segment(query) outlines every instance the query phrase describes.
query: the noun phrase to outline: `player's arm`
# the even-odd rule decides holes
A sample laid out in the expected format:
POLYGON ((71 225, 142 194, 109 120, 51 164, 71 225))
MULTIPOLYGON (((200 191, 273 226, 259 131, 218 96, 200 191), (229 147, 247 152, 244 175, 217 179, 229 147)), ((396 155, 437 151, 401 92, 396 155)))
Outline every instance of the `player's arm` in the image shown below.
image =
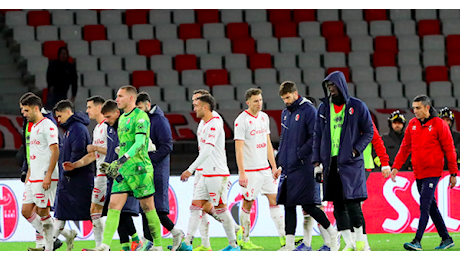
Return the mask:
POLYGON ((28 168, 25 181, 25 185, 27 183, 30 177, 30 166, 29 169, 28 168))
MULTIPOLYGON (((398 172, 406 161, 408 157, 411 152, 411 139, 412 141, 410 129, 412 128, 412 121, 410 121, 408 127, 406 128, 403 140, 396 156, 394 160, 394 162, 392 166, 392 170, 390 175, 393 182, 397 182, 395 178, 398 172)), ((388 178, 386 177, 389 177, 384 175, 383 177, 388 178)))
POLYGON ((187 180, 194 172, 199 166, 203 164, 208 157, 212 154, 213 146, 214 145, 207 143, 205 143, 200 150, 198 157, 195 160, 189 167, 187 170, 182 173, 181 177, 181 181, 187 181, 187 180))
POLYGON ((88 144, 87 149, 88 153, 97 152, 101 154, 107 154, 107 148, 95 145, 91 145, 93 144, 89 145, 88 144))
POLYGON ((277 179, 281 173, 282 168, 277 169, 276 161, 275 158, 272 144, 271 139, 269 133, 267 136, 267 157, 271 166, 274 179, 277 179))
POLYGON ((245 187, 247 187, 248 181, 248 179, 245 172, 244 165, 244 158, 243 154, 244 144, 244 140, 235 140, 235 146, 236 158, 239 176, 239 182, 240 186, 245 187))
POLYGON ((63 165, 62 165, 65 171, 71 171, 77 168, 80 168, 85 166, 88 165, 96 160, 96 156, 94 152, 90 152, 79 160, 73 163, 69 162, 64 162, 63 165))
POLYGON ((42 185, 45 190, 47 190, 50 188, 51 182, 51 177, 54 170, 58 161, 59 157, 59 147, 57 143, 55 143, 51 145, 50 144, 49 148, 51 151, 51 155, 48 169, 47 170, 46 175, 43 181, 43 185, 42 185))

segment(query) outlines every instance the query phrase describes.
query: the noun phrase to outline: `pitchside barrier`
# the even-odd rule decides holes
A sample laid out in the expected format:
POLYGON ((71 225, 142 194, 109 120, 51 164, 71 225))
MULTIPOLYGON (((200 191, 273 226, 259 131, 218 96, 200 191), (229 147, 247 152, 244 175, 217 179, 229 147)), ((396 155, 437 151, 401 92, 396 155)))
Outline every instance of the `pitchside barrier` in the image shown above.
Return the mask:
MULTIPOLYGON (((388 179, 384 179, 379 172, 371 174, 367 181, 369 198, 363 204, 363 210, 366 221, 367 234, 378 233, 412 233, 417 229, 419 214, 419 197, 413 172, 400 172, 395 183, 388 179)), ((27 241, 35 241, 35 232, 33 228, 21 214, 22 200, 25 185, 18 179, 0 179, 0 242, 27 241)), ((170 177, 169 199, 170 207, 169 216, 180 229, 186 231, 190 214, 189 208, 191 204, 194 179, 193 175, 188 182, 181 182, 179 176, 170 177)), ((440 180, 435 194, 439 209, 449 231, 454 232, 460 231, 460 201, 453 198, 460 198, 460 179, 456 178, 458 185, 452 189, 448 188, 449 182, 449 174, 444 171, 444 177, 440 180)), ((251 211, 251 236, 277 236, 277 231, 269 213, 269 204, 265 196, 259 195, 251 211)), ((242 204, 241 188, 238 183, 238 176, 232 175, 230 179, 228 197, 228 206, 232 216, 238 222, 242 204)), ((77 240, 93 240, 91 221, 67 221, 66 228, 77 230, 77 240)), ((222 225, 210 217, 210 237, 226 237, 222 225)), ((297 223, 296 235, 303 235, 303 220, 302 209, 297 207, 297 223)), ((143 235, 141 217, 133 217, 135 226, 139 235, 143 235)), ((335 224, 332 203, 328 203, 325 210, 329 219, 335 224)), ((434 225, 430 219, 427 228, 427 232, 436 232, 434 225)), ((163 228, 163 237, 171 237, 167 230, 163 228)), ((314 224, 314 234, 319 235, 317 224, 314 224)), ((201 236, 197 230, 196 237, 201 236)), ((113 239, 118 239, 117 233, 113 239)))

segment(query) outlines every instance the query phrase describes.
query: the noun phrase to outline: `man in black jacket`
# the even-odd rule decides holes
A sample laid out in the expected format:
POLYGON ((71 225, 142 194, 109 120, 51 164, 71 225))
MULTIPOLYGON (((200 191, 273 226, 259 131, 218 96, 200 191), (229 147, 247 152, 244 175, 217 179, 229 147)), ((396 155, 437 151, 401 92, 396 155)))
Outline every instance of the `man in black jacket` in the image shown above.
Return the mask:
MULTIPOLYGON (((455 120, 454 113, 448 107, 444 107, 444 108, 440 110, 438 116, 442 119, 448 124, 451 131, 452 137, 454 142, 454 146, 457 153, 457 155, 460 148, 460 132, 454 130, 453 127, 455 120)), ((444 170, 448 170, 447 165, 447 160, 445 160, 444 169, 444 170)), ((460 161, 457 157, 457 165, 458 163, 459 165, 460 161)))
MULTIPOLYGON (((394 160, 404 137, 404 133, 406 122, 406 120, 404 116, 398 109, 390 114, 388 121, 390 129, 389 133, 384 134, 382 137, 385 146, 390 159, 390 165, 393 165, 394 160)), ((401 171, 405 171, 412 170, 410 155, 403 166, 402 165, 401 171)))

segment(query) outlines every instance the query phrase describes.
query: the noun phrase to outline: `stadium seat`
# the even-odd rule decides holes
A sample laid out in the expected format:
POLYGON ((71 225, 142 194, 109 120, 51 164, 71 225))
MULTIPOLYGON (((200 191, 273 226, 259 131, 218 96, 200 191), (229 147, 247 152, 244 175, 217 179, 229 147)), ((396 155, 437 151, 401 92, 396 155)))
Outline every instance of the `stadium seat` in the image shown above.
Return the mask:
POLYGON ((299 32, 299 36, 303 38, 306 38, 310 36, 321 36, 320 23, 316 21, 304 21, 306 22, 301 22, 298 24, 299 32))
POLYGON ((282 22, 275 24, 274 28, 275 32, 274 34, 276 38, 291 37, 297 37, 297 24, 294 22, 282 22))
POLYGON ((60 39, 65 41, 80 40, 82 39, 82 28, 78 25, 64 25, 59 28, 60 39))
POLYGON ((297 22, 298 23, 303 22, 316 21, 316 14, 314 9, 294 9, 293 12, 293 21, 297 22))
POLYGON ((216 85, 212 87, 212 94, 219 102, 219 103, 224 100, 235 100, 235 90, 234 86, 230 85, 216 85))
POLYGON ((456 81, 454 81, 453 86, 453 95, 454 97, 458 97, 460 94, 460 84, 458 80, 456 81))
POLYGON ((352 69, 351 74, 351 79, 356 85, 357 83, 358 82, 373 82, 374 80, 374 69, 373 71, 372 67, 360 67, 362 68, 357 67, 357 68, 352 69))
POLYGON ((318 100, 325 97, 324 91, 322 85, 322 81, 318 81, 320 82, 311 82, 309 86, 308 84, 308 96, 315 98, 317 100, 318 100))
POLYGON ((460 34, 460 20, 444 20, 442 24, 442 31, 443 35, 447 36, 448 35, 456 35, 460 34))
POLYGON ((50 25, 50 14, 48 11, 44 10, 39 10, 35 11, 30 11, 27 13, 27 17, 28 25, 36 27, 39 26, 46 25, 50 25))
POLYGON ((201 70, 183 70, 181 74, 181 85, 186 86, 204 85, 204 78, 203 71, 201 70))
POLYGON ((399 21, 395 21, 394 24, 394 33, 396 36, 411 35, 416 35, 416 25, 415 21, 411 20, 403 20, 399 21))
POLYGON ((440 25, 439 20, 420 20, 418 23, 418 34, 421 38, 422 37, 426 35, 435 35, 440 34, 440 25))
POLYGON ((236 100, 241 101, 242 101, 243 106, 244 108, 247 107, 246 103, 245 94, 246 90, 250 88, 258 88, 258 86, 257 85, 249 84, 244 84, 240 85, 236 85, 235 87, 236 93, 236 100))
POLYGON ((76 24, 79 25, 94 25, 98 24, 97 13, 97 11, 91 10, 77 10, 75 11, 76 19, 76 24))
POLYGON ((132 37, 133 40, 154 39, 154 30, 152 25, 148 24, 136 24, 131 27, 132 37))
POLYGON ((325 21, 327 22, 323 22, 321 26, 322 28, 322 36, 326 38, 333 37, 343 36, 344 34, 344 25, 342 21, 325 21))
MULTIPOLYGON (((151 101, 158 101, 162 101, 161 89, 160 87, 150 86, 142 86, 144 87, 139 87, 139 92, 145 92, 149 94, 151 101)), ((162 109, 164 108, 162 107, 161 107, 162 109)), ((153 103, 155 102, 151 102, 153 103)))
POLYGON ((68 25, 72 25, 74 24, 73 11, 65 10, 56 10, 54 11, 53 11, 51 16, 52 18, 52 24, 56 26, 68 25))
POLYGON ((172 70, 173 68, 173 57, 169 55, 154 55, 150 57, 150 66, 151 70, 155 71, 163 69, 168 70, 172 70))
POLYGON ((328 38, 327 43, 327 48, 328 52, 341 52, 348 53, 351 51, 350 44, 350 40, 348 36, 340 36, 336 37, 332 37, 328 38))
POLYGON ((374 50, 373 38, 371 36, 367 36, 363 35, 361 36, 355 36, 351 37, 351 49, 352 51, 365 52, 372 53, 374 50))
POLYGON ((149 23, 153 25, 165 24, 169 24, 172 22, 171 19, 171 11, 166 9, 157 9, 155 10, 150 10, 149 13, 149 23))
POLYGON ((64 41, 45 41, 43 45, 43 56, 47 57, 50 60, 56 60, 58 57, 58 51, 60 47, 65 47, 66 45, 64 41))
MULTIPOLYGON (((83 56, 76 59, 76 68, 78 72, 84 72, 97 71, 98 69, 98 61, 97 57, 91 56, 83 56)), ((113 56, 106 56, 109 57, 115 57, 113 56)))
POLYGON ((223 23, 205 23, 207 24, 203 24, 203 37, 207 39, 214 38, 224 38, 225 36, 225 27, 223 23))
POLYGON ((185 88, 181 86, 169 86, 164 88, 163 87, 164 99, 164 100, 168 102, 171 101, 180 101, 184 102, 187 100, 186 97, 186 88, 185 88))
POLYGON ((337 52, 328 52, 330 53, 325 53, 323 56, 324 66, 325 68, 338 67, 346 67, 346 57, 345 53, 337 52))
MULTIPOLYGON (((120 10, 104 10, 100 12, 100 16, 101 24, 106 25, 118 25, 122 24, 122 11, 120 10)), ((54 17, 54 12, 53 15, 54 17)))
POLYGON ((390 52, 379 51, 375 51, 373 55, 373 63, 374 67, 389 66, 396 66, 395 59, 395 54, 390 52))
POLYGON ((336 71, 341 71, 344 75, 347 82, 351 82, 350 79, 350 73, 348 68, 346 67, 332 67, 327 69, 326 74, 328 75, 333 72, 336 71))
POLYGON ((212 54, 219 54, 223 55, 231 53, 231 40, 227 38, 212 38, 214 39, 209 39, 209 53, 212 54))
POLYGON ((397 54, 398 53, 398 49, 397 38, 394 36, 378 36, 376 37, 375 38, 375 51, 386 51, 397 54))
POLYGON ((186 40, 186 54, 191 54, 200 55, 207 54, 208 52, 208 40, 200 38, 195 38, 197 39, 190 39, 186 40))
MULTIPOLYGON (((36 77, 34 78, 35 88, 41 90, 47 89, 47 83, 46 76, 46 72, 44 73, 38 73, 34 75, 36 77)), ((81 92, 80 90, 79 92, 81 92)), ((85 98, 87 98, 86 96, 85 98)))
POLYGON ((69 55, 73 57, 84 56, 90 55, 89 54, 89 44, 87 41, 81 40, 76 40, 74 41, 69 41, 67 42, 67 46, 69 51, 69 55))
POLYGON ((449 107, 457 107, 457 99, 454 97, 437 97, 432 99, 433 103, 433 106, 442 107, 446 106, 449 107))
POLYGON ((303 42, 303 48, 305 53, 313 52, 318 53, 325 53, 326 51, 326 43, 325 38, 319 36, 317 37, 312 37, 314 36, 306 38, 305 39, 303 42))
POLYGON ((435 82, 430 82, 428 88, 429 92, 429 96, 432 98, 441 97, 452 97, 452 83, 447 81, 437 82, 439 81, 433 81, 435 82))
MULTIPOLYGON (((311 86, 312 83, 319 83, 318 87, 322 88, 321 87, 321 83, 324 79, 326 77, 325 73, 326 73, 324 68, 319 67, 317 68, 308 68, 303 70, 303 81, 306 85, 311 86)), ((319 97, 323 97, 325 95, 323 94, 319 97)))
POLYGON ((147 15, 149 12, 149 10, 145 9, 127 9, 125 13, 125 24, 130 27, 134 25, 135 24, 147 24, 147 15))
POLYGON ((111 25, 107 26, 106 31, 107 29, 107 39, 110 40, 114 41, 117 40, 128 40, 129 38, 128 30, 128 26, 123 24, 119 24, 121 25, 111 25))
POLYGON ((355 67, 371 67, 370 60, 370 56, 368 52, 350 52, 348 55, 348 63, 349 67, 353 69, 355 67))
POLYGON ((368 22, 380 20, 387 20, 387 10, 383 9, 365 9, 364 12, 364 20, 368 22))
POLYGON ((146 56, 137 55, 133 54, 134 55, 125 56, 124 60, 125 68, 124 67, 125 70, 130 72, 135 71, 142 71, 147 70, 147 60, 146 56))
POLYGON ((424 67, 431 66, 444 66, 445 64, 445 52, 443 51, 427 51, 423 52, 422 60, 423 64, 424 67))
POLYGON ((241 23, 243 22, 239 23, 228 23, 226 26, 227 38, 231 39, 229 40, 234 40, 240 38, 248 38, 249 36, 249 27, 247 23, 241 23))
POLYGON ((250 55, 249 58, 250 69, 253 70, 264 68, 272 68, 272 58, 270 54, 262 53, 257 53, 250 55))
POLYGON ((183 102, 185 101, 177 100, 179 101, 173 101, 169 102, 170 113, 171 112, 187 112, 191 110, 193 108, 192 103, 193 102, 187 101, 183 102))
POLYGON ((175 58, 175 70, 181 72, 184 70, 196 70, 197 68, 197 59, 195 55, 176 55, 175 58))
POLYGON ((120 86, 126 85, 130 85, 130 73, 126 71, 120 71, 122 70, 118 71, 111 71, 107 72, 107 85, 110 86, 116 86, 117 88, 120 86))
MULTIPOLYGON (((383 82, 385 83, 381 83, 380 94, 381 92, 381 97, 388 101, 388 99, 398 98, 399 97, 403 97, 403 85, 399 82, 383 82)), ((404 104, 404 107, 408 106, 406 105, 408 104, 404 104)))
POLYGON ((449 67, 454 66, 460 65, 460 51, 452 51, 447 53, 447 63, 449 67))
POLYGON ((445 45, 444 36, 442 35, 428 35, 424 37, 423 38, 423 50, 425 51, 429 50, 440 51, 444 51, 445 49, 445 45))
POLYGON ((283 108, 282 102, 278 94, 279 92, 279 84, 275 83, 266 83, 260 85, 260 89, 262 90, 263 101, 265 109, 270 109, 270 105, 276 102, 279 105, 275 107, 277 108, 275 109, 283 108), (269 108, 267 108, 267 104, 268 106, 269 108))
POLYGON ((457 9, 439 9, 439 19, 444 21, 445 20, 459 20, 460 18, 460 11, 457 9))
POLYGON ((291 14, 291 10, 289 9, 268 9, 269 18, 268 20, 272 23, 274 24, 279 23, 290 22, 292 19, 291 14))
POLYGON ((163 54, 173 55, 173 56, 182 54, 186 53, 184 51, 184 41, 180 39, 164 39, 166 40, 162 40, 162 50, 163 54))
POLYGON ((321 22, 330 21, 338 21, 339 19, 339 10, 337 9, 317 9, 317 20, 321 22))
POLYGON ((372 98, 377 99, 379 96, 379 87, 377 83, 372 81, 362 81, 364 82, 359 82, 355 83, 356 85, 356 94, 358 98, 363 100, 364 101, 363 99, 372 98))
POLYGON ((246 9, 245 11, 244 9, 245 15, 245 22, 251 24, 255 22, 266 22, 267 20, 267 11, 264 9, 246 9))
POLYGON ((300 84, 302 81, 301 74, 302 76, 302 70, 298 68, 284 68, 279 70, 279 82, 281 83, 288 80, 291 81, 295 82, 296 84, 300 84))
POLYGON ((178 71, 174 70, 160 70, 156 72, 156 75, 157 85, 162 87, 165 86, 175 86, 179 85, 179 75, 178 71))
POLYGON ((20 55, 23 57, 40 56, 42 56, 42 46, 40 42, 36 41, 26 41, 28 42, 24 42, 20 43, 20 55))
POLYGON ((155 26, 155 38, 161 41, 168 39, 176 39, 177 37, 177 26, 174 24, 160 24, 155 26))
POLYGON ((201 29, 201 28, 200 24, 194 23, 190 23, 192 24, 180 24, 179 27, 179 39, 185 40, 189 39, 198 38, 202 38, 201 29))
POLYGON ((221 19, 222 23, 226 24, 231 23, 236 23, 243 22, 243 11, 240 9, 222 9, 221 11, 220 9, 221 19))
MULTIPOLYGON (((460 82, 460 65, 450 66, 450 80, 455 83, 456 83, 460 82)), ((455 96, 460 96, 460 93, 455 93, 454 92, 455 96)), ((455 84, 454 85, 455 87, 455 84)))
POLYGON ((211 88, 215 85, 225 85, 229 84, 229 80, 227 71, 224 69, 214 69, 212 70, 207 70, 205 75, 206 79, 206 85, 211 87, 211 88))
POLYGON ((26 25, 17 25, 13 30, 13 39, 18 43, 32 41, 36 40, 35 39, 35 31, 34 27, 26 25))
POLYGON ((392 36, 392 25, 391 21, 386 21, 371 21, 370 24, 370 35, 374 37, 377 36, 392 36))
POLYGON ((225 68, 230 71, 234 69, 246 69, 247 67, 247 56, 244 54, 227 54, 224 59, 225 61, 225 68))
MULTIPOLYGON (((399 96, 398 97, 394 97, 388 98, 385 99, 385 108, 389 109, 390 108, 395 109, 400 108, 404 109, 409 107, 408 103, 409 105, 408 99, 404 98, 406 97, 399 96)), ((382 87, 381 89, 383 89, 382 87)))
POLYGON ((355 20, 357 21, 350 21, 346 23, 346 33, 348 36, 363 35, 368 35, 368 23, 365 21, 359 20, 355 20))
POLYGON ((197 9, 199 10, 195 10, 196 19, 197 23, 201 24, 202 25, 208 23, 219 23, 219 10, 217 9, 197 9))
POLYGON ((401 82, 405 84, 408 82, 417 82, 422 81, 422 69, 420 65, 418 64, 419 65, 405 66, 401 66, 400 69, 400 76, 401 82))
POLYGON ((376 77, 376 81, 381 84, 382 83, 388 82, 392 83, 395 82, 399 82, 398 77, 398 68, 396 67, 377 67, 375 70, 376 77))
POLYGON ((150 39, 146 40, 139 40, 138 45, 138 53, 139 55, 143 55, 147 57, 150 57, 154 55, 160 55, 161 53, 161 43, 159 40, 155 39, 150 39))
POLYGON ((298 55, 298 57, 299 67, 303 69, 312 68, 316 68, 321 67, 321 55, 318 53, 313 53, 302 53, 298 55))
POLYGON ((5 14, 5 23, 8 27, 12 28, 16 26, 23 26, 27 25, 27 12, 23 11, 10 11, 5 14))
POLYGON ((132 40, 118 40, 114 42, 114 46, 115 54, 119 56, 137 55, 136 45, 136 41, 132 40))
POLYGON ((416 35, 405 35, 403 36, 399 36, 398 39, 398 49, 401 51, 415 51, 419 52, 421 44, 420 43, 420 38, 416 35))
POLYGON ((258 53, 267 53, 274 54, 279 52, 279 42, 277 38, 271 37, 262 37, 264 38, 259 38, 256 40, 257 44, 256 43, 258 53))
POLYGON ((221 69, 223 68, 222 63, 222 57, 221 55, 209 54, 205 54, 200 56, 200 69, 204 70, 217 69, 221 69))
POLYGON ((232 45, 233 53, 240 53, 248 55, 254 54, 255 52, 255 40, 252 38, 239 38, 232 41, 232 45))
POLYGON ((190 9, 175 9, 171 12, 173 12, 173 23, 177 25, 187 23, 195 23, 195 14, 194 10, 190 9))
POLYGON ((376 109, 381 108, 385 106, 385 101, 383 99, 376 97, 377 98, 372 97, 370 98, 362 98, 361 100, 366 104, 369 109, 376 109))
POLYGON ((359 9, 342 9, 341 12, 341 20, 347 23, 347 24, 352 21, 362 21, 363 19, 363 10, 359 9))
POLYGON ((405 97, 411 100, 416 96, 422 94, 428 94, 427 91, 427 87, 425 82, 421 81, 417 82, 413 82, 405 83, 404 86, 405 93, 405 97))
POLYGON ((152 71, 133 71, 132 76, 132 83, 134 87, 138 88, 142 86, 153 86, 155 85, 154 76, 154 72, 152 71))
POLYGON ((230 72, 230 83, 235 86, 242 85, 252 84, 253 83, 252 76, 252 71, 248 69, 235 69, 231 71, 230 72))
POLYGON ((274 55, 274 67, 278 69, 289 68, 296 68, 296 54, 292 53, 278 53, 274 55))
POLYGON ((219 110, 240 110, 241 108, 241 102, 234 100, 220 100, 217 105, 218 105, 219 110))
POLYGON ((435 9, 415 9, 415 19, 416 21, 425 20, 437 20, 437 10, 435 9))
POLYGON ((298 37, 286 37, 280 39, 280 52, 285 53, 296 53, 294 54, 302 53, 302 38, 298 37))
POLYGON ((277 73, 276 69, 270 68, 261 68, 259 69, 255 69, 254 72, 254 83, 260 86, 260 85, 269 84, 276 84, 278 83, 277 78, 277 73))
POLYGON ((410 20, 412 19, 411 10, 409 9, 391 9, 389 10, 390 14, 390 19, 393 21, 406 20, 410 20))
POLYGON ((99 59, 100 63, 100 70, 105 72, 112 71, 118 71, 122 70, 122 58, 118 56, 103 56, 99 59))
POLYGON ((458 51, 460 51, 460 35, 448 35, 446 38, 446 42, 447 52, 458 51))
POLYGON ((37 73, 46 73, 48 67, 49 61, 46 57, 40 56, 32 56, 34 57, 29 57, 27 60, 27 71, 32 75, 36 74, 37 73))
POLYGON ((84 73, 83 74, 83 86, 104 86, 106 85, 105 80, 105 73, 100 71, 88 71, 84 73))
POLYGON ((92 41, 99 40, 106 40, 106 31, 104 25, 85 25, 83 28, 83 39, 90 42, 92 41))
POLYGON ((425 70, 425 80, 428 84, 432 82, 433 81, 449 81, 448 75, 448 71, 447 67, 443 66, 427 66, 425 70))

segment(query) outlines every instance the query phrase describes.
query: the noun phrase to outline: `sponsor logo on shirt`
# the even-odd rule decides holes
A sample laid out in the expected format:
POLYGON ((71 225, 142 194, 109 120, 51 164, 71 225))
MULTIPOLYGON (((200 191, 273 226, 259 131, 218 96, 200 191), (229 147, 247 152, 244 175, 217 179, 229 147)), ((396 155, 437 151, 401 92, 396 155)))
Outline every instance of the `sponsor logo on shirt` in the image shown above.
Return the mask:
POLYGON ((267 129, 264 129, 258 130, 255 129, 251 131, 250 134, 251 135, 253 136, 259 134, 266 134, 268 132, 267 129))
POLYGON ((36 158, 36 156, 34 155, 30 155, 30 160, 35 160, 36 158))
POLYGON ((265 143, 261 143, 263 144, 257 144, 256 147, 257 149, 264 148, 268 145, 265 143))
POLYGON ((39 141, 35 139, 31 141, 30 144, 31 145, 40 145, 40 141, 39 141))
POLYGON ((209 133, 208 138, 215 138, 217 136, 210 134, 209 133))
POLYGON ((34 195, 36 196, 35 197, 38 199, 44 198, 45 196, 45 194, 38 193, 34 195))
POLYGON ((212 127, 211 126, 210 131, 216 131, 216 128, 212 127))

